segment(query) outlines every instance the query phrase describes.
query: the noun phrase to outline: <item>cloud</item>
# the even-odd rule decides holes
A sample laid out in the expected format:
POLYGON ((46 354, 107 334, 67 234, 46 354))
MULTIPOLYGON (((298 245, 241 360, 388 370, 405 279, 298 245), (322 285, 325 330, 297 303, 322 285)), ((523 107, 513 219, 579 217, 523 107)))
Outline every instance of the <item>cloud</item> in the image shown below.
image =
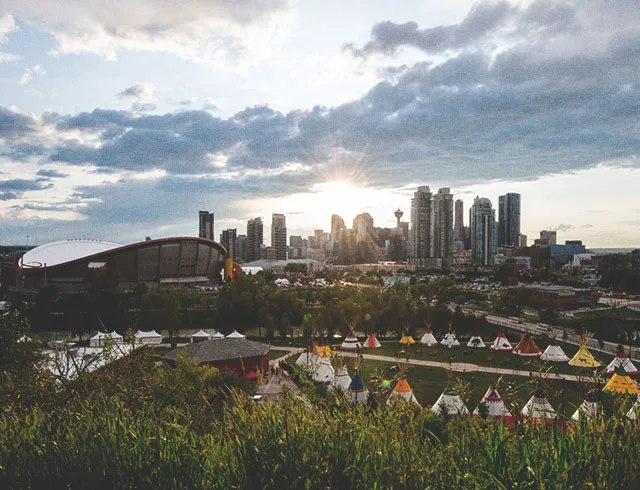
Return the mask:
POLYGON ((69 175, 52 169, 41 169, 35 174, 38 176, 48 178, 63 178, 68 176, 69 175))
POLYGON ((288 23, 287 17, 292 8, 287 0, 184 0, 178 5, 171 2, 158 2, 154 0, 133 0, 127 3, 127 8, 116 8, 107 0, 57 0, 55 15, 50 15, 50 0, 4 0, 3 7, 19 19, 51 34, 56 40, 55 54, 97 53, 109 60, 115 60, 121 51, 147 51, 172 53, 185 58, 218 63, 222 66, 245 55, 248 49, 259 49, 270 40, 277 38, 288 23))
POLYGON ((48 182, 48 179, 38 178, 36 179, 20 179, 0 180, 0 193, 9 192, 18 195, 26 191, 30 191, 47 189, 52 187, 52 184, 48 182))
POLYGON ((143 83, 137 83, 121 91, 118 95, 121 97, 130 97, 134 98, 138 100, 148 100, 153 98, 153 88, 151 85, 143 83))
POLYGON ((17 61, 23 59, 21 56, 9 53, 1 52, 0 53, 0 63, 7 62, 17 61))
POLYGON ((46 74, 46 71, 39 65, 35 65, 30 68, 26 68, 23 73, 23 74, 19 80, 19 82, 22 86, 28 83, 36 76, 42 76, 46 74))
POLYGON ((18 26, 16 25, 14 17, 10 14, 5 12, 0 12, 0 44, 5 42, 7 34, 14 32, 18 30, 18 26))
POLYGON ((572 230, 576 228, 572 225, 568 224, 560 224, 556 225, 553 225, 546 228, 547 230, 554 231, 567 232, 572 230))
POLYGON ((10 141, 11 140, 16 140, 30 133, 35 133, 38 129, 39 124, 36 118, 32 115, 28 113, 24 113, 11 109, 0 106, 0 141, 3 139, 10 141))
POLYGON ((132 111, 137 112, 151 112, 155 111, 157 107, 155 104, 151 103, 139 103, 137 102, 132 104, 131 109, 132 111))

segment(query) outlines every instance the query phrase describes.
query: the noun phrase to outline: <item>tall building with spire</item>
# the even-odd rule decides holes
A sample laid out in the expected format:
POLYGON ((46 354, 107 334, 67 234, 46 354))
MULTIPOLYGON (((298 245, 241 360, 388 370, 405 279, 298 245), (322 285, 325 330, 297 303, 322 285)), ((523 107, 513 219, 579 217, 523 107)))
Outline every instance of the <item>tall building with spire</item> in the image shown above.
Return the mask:
POLYGON ((287 260, 287 237, 286 218, 284 214, 272 213, 271 240, 271 245, 275 250, 275 258, 278 260, 287 260))
POLYGON ((495 212, 489 199, 476 197, 472 208, 471 217, 471 238, 472 264, 475 266, 484 266, 486 267, 495 265, 495 257, 497 249, 497 243, 498 237, 495 216, 495 212))
POLYGON ((433 220, 432 257, 436 259, 442 259, 440 265, 447 266, 453 255, 453 219, 454 215, 453 202, 453 196, 450 191, 450 188, 440 188, 433 200, 433 220))
POLYGON ((498 246, 503 247, 519 247, 519 238, 521 230, 520 222, 521 210, 521 196, 517 193, 508 193, 499 197, 499 203, 498 214, 499 218, 498 229, 498 246))
POLYGON ((261 251, 263 243, 263 225, 261 217, 257 217, 248 221, 247 226, 247 249, 246 254, 247 258, 247 262, 249 262, 261 259, 261 251))
POLYGON ((428 186, 419 186, 411 201, 410 242, 410 262, 419 267, 427 266, 431 257, 432 242, 431 238, 432 226, 432 194, 428 186))

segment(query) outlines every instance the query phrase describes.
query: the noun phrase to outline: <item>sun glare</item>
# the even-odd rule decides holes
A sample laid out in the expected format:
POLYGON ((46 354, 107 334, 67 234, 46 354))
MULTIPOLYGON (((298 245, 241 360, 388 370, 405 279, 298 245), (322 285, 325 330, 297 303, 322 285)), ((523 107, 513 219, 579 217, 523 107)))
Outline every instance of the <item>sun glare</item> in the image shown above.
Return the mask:
POLYGON ((359 187, 354 183, 347 181, 333 181, 315 184, 313 187, 313 195, 316 201, 316 210, 322 210, 328 214, 338 214, 346 220, 350 220, 358 214, 364 212, 364 207, 371 204, 371 200, 373 192, 367 188, 359 187))

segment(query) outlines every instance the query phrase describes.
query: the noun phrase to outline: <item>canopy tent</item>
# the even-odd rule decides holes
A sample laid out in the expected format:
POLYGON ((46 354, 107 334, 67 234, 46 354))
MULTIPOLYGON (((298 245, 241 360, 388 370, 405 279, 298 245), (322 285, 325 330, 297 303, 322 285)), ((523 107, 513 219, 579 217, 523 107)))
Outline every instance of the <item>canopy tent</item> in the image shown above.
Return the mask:
POLYGON ((446 414, 451 416, 456 415, 469 415, 469 411, 464 404, 462 400, 452 387, 448 383, 444 390, 431 409, 431 411, 439 415, 444 415, 446 414))
POLYGON ((348 388, 348 392, 347 397, 351 401, 352 405, 361 404, 366 404, 368 400, 369 393, 364 383, 361 375, 359 369, 356 368, 354 375, 348 388))
POLYGON ((370 333, 366 341, 364 342, 363 347, 368 348, 380 348, 381 344, 376 337, 374 333, 370 333))
POLYGON ((626 414, 629 419, 634 420, 640 419, 640 394, 639 394, 634 404, 626 414))
POLYGON ((636 375, 640 374, 640 372, 632 362, 628 355, 624 351, 620 351, 612 361, 607 367, 607 374, 613 374, 616 368, 621 368, 625 370, 628 375, 636 375))
POLYGON ((400 340, 399 343, 401 343, 403 345, 411 345, 416 343, 412 336, 408 335, 405 334, 400 340))
POLYGON ((614 372, 613 376, 604 386, 603 390, 612 393, 635 395, 639 393, 638 385, 632 380, 624 369, 619 367, 614 372))
POLYGON ((215 331, 217 332, 210 336, 211 339, 221 339, 225 338, 224 334, 218 331, 215 331))
POLYGON ((543 418, 550 419, 554 419, 558 416, 542 391, 533 395, 526 404, 521 411, 521 413, 524 417, 538 419, 543 418))
POLYGON ((598 404, 593 396, 587 396, 587 397, 580 406, 579 406, 571 417, 571 420, 578 421, 582 419, 588 420, 600 413, 600 408, 598 404))
POLYGON ((456 337, 454 332, 451 331, 446 334, 445 335, 440 344, 443 346, 450 348, 457 346, 461 345, 460 344, 456 337))
POLYGON ((341 390, 346 393, 349 388, 351 384, 352 380, 345 365, 339 367, 331 384, 328 389, 336 389, 341 390))
POLYGON ((335 371, 332 365, 329 357, 321 357, 317 363, 312 373, 311 377, 314 384, 321 386, 329 386, 334 380, 335 375, 335 371))
POLYGON ((231 334, 227 335, 226 338, 239 339, 245 339, 246 337, 246 336, 238 332, 236 331, 238 330, 234 330, 231 334))
POLYGON ((327 345, 319 345, 314 347, 315 353, 316 353, 318 357, 331 357, 331 350, 329 346, 327 345))
POLYGON ((419 343, 428 347, 431 347, 436 346, 439 344, 437 340, 433 334, 431 328, 429 327, 428 326, 424 334, 421 338, 419 343))
POLYGON ((512 417, 502 398, 497 390, 493 386, 489 386, 478 407, 474 410, 473 415, 476 416, 482 415, 486 413, 487 416, 499 418, 502 417, 512 417))
POLYGON ((134 334, 134 338, 138 341, 143 344, 161 344, 162 340, 162 336, 154 330, 150 331, 143 331, 139 330, 134 334))
POLYGON ((533 339, 530 335, 524 335, 522 339, 512 351, 516 355, 530 357, 540 356, 543 353, 535 343, 533 339))
POLYGON ((491 350, 502 351, 510 351, 514 349, 503 332, 500 332, 490 347, 491 350))
POLYGON ((109 334, 111 339, 117 342, 122 342, 123 338, 123 336, 119 334, 114 330, 109 334))
POLYGON ((414 394, 408 382, 405 377, 399 379, 389 397, 387 401, 387 406, 393 406, 399 400, 403 400, 403 401, 416 404, 419 407, 421 407, 414 394))
POLYGON ((123 337, 114 331, 111 333, 106 333, 98 332, 97 334, 90 338, 90 347, 100 347, 105 345, 109 341, 118 342, 122 342, 123 337))
POLYGON ((569 360, 568 364, 575 367, 579 367, 592 368, 598 367, 602 364, 596 360, 587 348, 584 342, 581 342, 578 350, 571 360, 569 360))
POLYGON ((341 349, 348 350, 356 350, 362 347, 356 336, 355 336, 352 331, 344 340, 341 345, 341 349))
POLYGON ((208 340, 211 338, 210 334, 201 330, 199 330, 199 331, 191 335, 190 340, 191 338, 191 343, 208 340))
POLYGON ((484 348, 487 346, 486 345, 481 337, 477 335, 473 335, 469 340, 467 344, 467 347, 478 348, 484 348))
POLYGON ((565 362, 569 361, 569 358, 557 342, 552 342, 545 350, 539 358, 544 361, 555 362, 565 362))

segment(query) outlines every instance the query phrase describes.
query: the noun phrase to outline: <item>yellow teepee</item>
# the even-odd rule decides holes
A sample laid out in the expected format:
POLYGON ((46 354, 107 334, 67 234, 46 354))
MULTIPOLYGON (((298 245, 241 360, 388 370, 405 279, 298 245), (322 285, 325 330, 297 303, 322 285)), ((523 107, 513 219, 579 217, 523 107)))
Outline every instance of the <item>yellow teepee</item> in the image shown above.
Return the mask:
POLYGON ((404 345, 410 345, 415 344, 415 341, 412 336, 408 335, 404 335, 399 342, 404 345))
POLYGON ((577 367, 593 368, 601 366, 601 363, 597 361, 588 349, 587 350, 586 344, 588 340, 588 336, 581 336, 579 349, 575 355, 569 360, 568 364, 572 366, 577 367))
POLYGON ((331 357, 331 350, 329 346, 327 345, 318 345, 314 347, 316 354, 320 357, 331 357))
POLYGON ((638 386, 629 376, 623 368, 617 368, 612 377, 606 384, 603 390, 605 391, 622 394, 635 395, 639 392, 638 386))

